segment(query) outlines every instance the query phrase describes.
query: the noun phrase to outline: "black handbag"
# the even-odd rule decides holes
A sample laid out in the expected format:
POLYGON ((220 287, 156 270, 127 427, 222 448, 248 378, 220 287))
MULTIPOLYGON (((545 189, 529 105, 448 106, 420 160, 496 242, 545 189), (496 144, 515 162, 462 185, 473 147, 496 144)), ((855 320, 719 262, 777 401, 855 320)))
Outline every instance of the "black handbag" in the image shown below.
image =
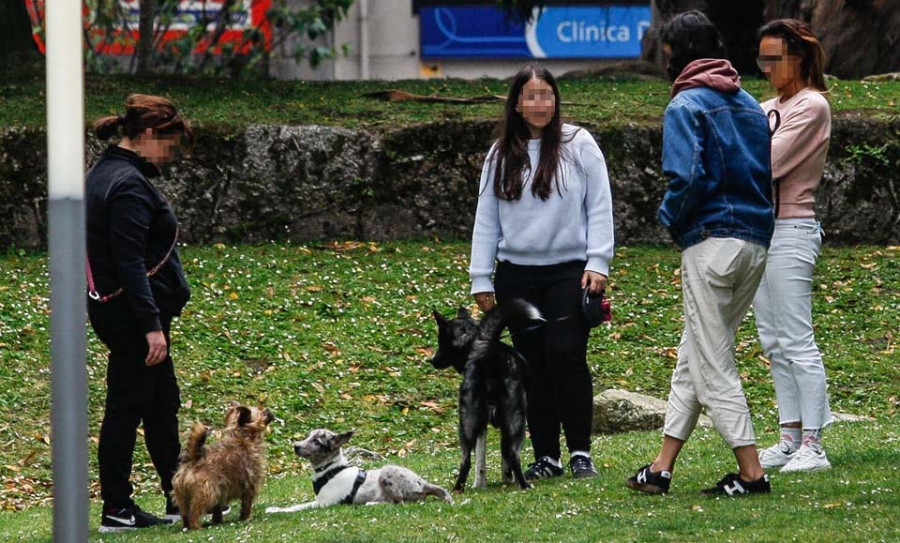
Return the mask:
POLYGON ((587 287, 583 289, 582 312, 586 321, 591 328, 598 326, 604 322, 608 322, 612 320, 611 306, 609 301, 605 296, 605 291, 602 291, 598 294, 591 294, 587 287))

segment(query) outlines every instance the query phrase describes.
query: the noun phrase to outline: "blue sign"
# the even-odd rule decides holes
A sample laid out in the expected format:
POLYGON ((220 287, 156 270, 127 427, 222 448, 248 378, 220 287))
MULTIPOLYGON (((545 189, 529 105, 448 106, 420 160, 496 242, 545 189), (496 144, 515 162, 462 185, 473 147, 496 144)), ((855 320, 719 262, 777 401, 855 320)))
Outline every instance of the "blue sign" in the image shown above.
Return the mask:
POLYGON ((498 7, 423 7, 420 11, 421 57, 426 59, 491 58, 639 58, 641 51, 641 39, 650 25, 651 9, 649 5, 603 6, 547 7, 527 25, 510 21, 498 7))

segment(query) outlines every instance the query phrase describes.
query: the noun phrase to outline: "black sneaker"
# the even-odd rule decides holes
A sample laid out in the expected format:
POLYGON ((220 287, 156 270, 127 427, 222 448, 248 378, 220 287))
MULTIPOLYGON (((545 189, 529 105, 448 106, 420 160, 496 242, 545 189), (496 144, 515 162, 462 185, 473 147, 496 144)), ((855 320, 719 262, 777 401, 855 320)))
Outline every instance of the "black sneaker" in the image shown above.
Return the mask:
POLYGON ((597 477, 598 473, 594 466, 592 459, 588 456, 578 454, 571 457, 569 463, 569 468, 572 474, 573 478, 577 479, 584 478, 590 478, 597 477))
MULTIPOLYGON (((166 513, 162 518, 174 523, 181 520, 180 509, 168 495, 166 498, 166 513)), ((231 510, 231 506, 227 505, 222 508, 222 516, 227 515, 231 510)), ((210 511, 206 514, 212 514, 214 511, 210 511)))
POLYGON ((714 487, 702 490, 703 494, 711 496, 727 496, 736 497, 752 494, 771 493, 771 488, 768 475, 766 474, 754 481, 749 482, 742 480, 736 473, 729 473, 721 480, 714 487))
POLYGON ((553 464, 549 456, 544 456, 537 461, 530 464, 524 474, 525 479, 530 480, 558 477, 563 475, 564 471, 562 467, 553 464))
POLYGON ((650 463, 639 469, 637 473, 626 481, 626 485, 631 489, 651 494, 664 494, 668 493, 672 475, 669 471, 652 472, 650 469, 650 463))
POLYGON ((100 533, 113 533, 133 530, 155 526, 171 525, 172 521, 163 519, 142 511, 136 504, 129 507, 106 511, 103 513, 99 530, 100 533))

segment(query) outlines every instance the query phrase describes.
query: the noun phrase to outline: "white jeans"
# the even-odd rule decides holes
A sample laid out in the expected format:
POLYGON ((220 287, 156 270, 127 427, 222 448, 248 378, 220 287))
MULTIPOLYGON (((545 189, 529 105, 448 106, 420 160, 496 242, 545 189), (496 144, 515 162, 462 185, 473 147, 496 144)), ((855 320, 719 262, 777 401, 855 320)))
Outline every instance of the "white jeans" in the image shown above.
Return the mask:
POLYGON ((766 251, 762 245, 731 238, 710 238, 683 251, 682 255, 681 274, 684 303, 685 326, 678 352, 678 360, 672 376, 664 429, 666 435, 686 442, 693 430, 703 407, 717 430, 731 449, 756 443, 747 402, 742 387, 735 359, 735 334, 750 305, 764 270, 766 251))
POLYGON ((766 270, 754 300, 754 308, 761 345, 764 353, 770 360, 779 411, 779 424, 801 422, 803 428, 822 428, 833 422, 826 389, 826 375, 821 355, 814 338, 811 307, 811 289, 813 272, 821 247, 821 230, 815 219, 782 219, 776 221, 775 231, 768 254, 766 270))

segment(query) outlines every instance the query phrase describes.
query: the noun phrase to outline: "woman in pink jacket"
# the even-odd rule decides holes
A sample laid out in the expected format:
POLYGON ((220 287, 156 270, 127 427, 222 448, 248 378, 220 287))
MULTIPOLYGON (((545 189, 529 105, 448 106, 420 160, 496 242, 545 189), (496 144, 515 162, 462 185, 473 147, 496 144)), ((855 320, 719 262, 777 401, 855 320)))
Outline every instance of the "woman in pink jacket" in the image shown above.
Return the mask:
POLYGON ((821 443, 821 430, 833 421, 827 394, 824 364, 814 337, 811 310, 811 291, 813 271, 821 248, 822 232, 814 211, 816 189, 823 174, 830 139, 831 117, 829 104, 823 95, 827 90, 824 77, 824 50, 806 23, 790 19, 771 21, 760 29, 759 65, 779 96, 762 104, 773 130, 772 154, 773 197, 776 217, 775 230, 767 257, 766 269, 753 303, 763 351, 770 361, 778 405, 781 437, 778 443, 758 453, 763 468, 781 468, 782 472, 811 472, 829 468, 830 464, 821 443))

